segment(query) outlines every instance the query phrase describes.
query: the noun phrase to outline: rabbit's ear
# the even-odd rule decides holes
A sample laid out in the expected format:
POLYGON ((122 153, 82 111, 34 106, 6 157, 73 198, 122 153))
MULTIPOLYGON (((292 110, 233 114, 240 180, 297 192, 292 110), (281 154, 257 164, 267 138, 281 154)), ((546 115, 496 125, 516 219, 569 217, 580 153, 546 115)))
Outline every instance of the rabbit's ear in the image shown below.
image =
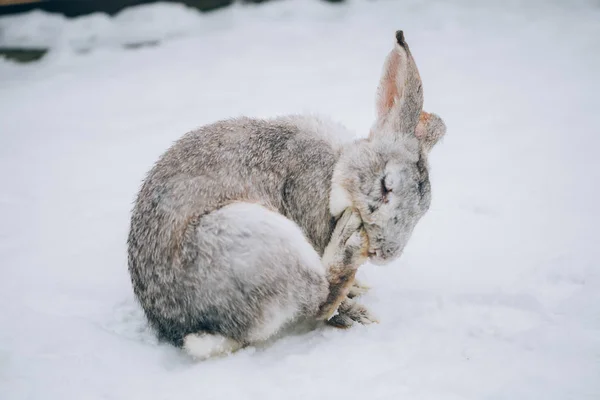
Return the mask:
POLYGON ((393 49, 388 56, 384 65, 384 70, 381 78, 377 96, 377 107, 378 121, 370 136, 414 134, 418 123, 423 104, 423 96, 421 79, 417 67, 406 42, 402 31, 396 31, 396 42, 393 49))
POLYGON ((446 134, 446 126, 443 120, 437 115, 433 113, 424 112, 421 112, 418 124, 416 128, 415 134, 422 145, 423 149, 428 152, 438 141, 441 138, 446 134))

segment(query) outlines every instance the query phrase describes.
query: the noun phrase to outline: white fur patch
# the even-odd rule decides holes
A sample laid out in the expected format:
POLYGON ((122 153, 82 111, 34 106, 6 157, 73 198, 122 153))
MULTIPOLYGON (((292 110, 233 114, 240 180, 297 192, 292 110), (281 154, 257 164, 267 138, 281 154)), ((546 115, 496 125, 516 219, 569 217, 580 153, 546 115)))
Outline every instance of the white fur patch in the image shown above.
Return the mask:
POLYGON ((289 322, 295 319, 298 312, 298 308, 293 300, 289 304, 285 305, 275 303, 264 311, 264 324, 255 329, 250 336, 252 341, 262 341, 266 340, 277 333, 280 330, 289 322))
POLYGON ((339 184, 334 181, 332 183, 330 195, 330 202, 329 206, 331 215, 336 216, 340 215, 344 210, 352 205, 350 197, 347 191, 339 184))
POLYGON ((342 177, 340 160, 335 166, 332 178, 329 204, 330 214, 335 217, 343 213, 344 210, 352 205, 352 201, 350 196, 346 189, 341 184, 342 177))
POLYGON ((183 348, 192 356, 200 360, 204 360, 211 357, 228 354, 237 350, 241 347, 237 341, 218 335, 202 333, 203 334, 190 334, 186 336, 185 335, 183 348))

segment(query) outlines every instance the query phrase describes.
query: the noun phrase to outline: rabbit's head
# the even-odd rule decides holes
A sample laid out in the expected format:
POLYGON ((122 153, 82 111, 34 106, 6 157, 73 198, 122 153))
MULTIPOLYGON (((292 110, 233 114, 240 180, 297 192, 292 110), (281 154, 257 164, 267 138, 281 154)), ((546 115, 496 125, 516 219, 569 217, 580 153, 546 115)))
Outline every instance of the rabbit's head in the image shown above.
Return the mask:
POLYGON ((394 47, 387 59, 378 91, 377 106, 378 118, 371 131, 368 139, 359 140, 344 148, 334 171, 330 203, 331 213, 335 216, 340 214, 348 207, 356 208, 361 215, 369 241, 370 260, 377 264, 383 264, 400 256, 416 224, 429 208, 431 196, 428 174, 427 157, 430 150, 446 131, 445 124, 439 116, 422 111, 423 97, 421 80, 416 66, 402 32, 398 30, 394 47))

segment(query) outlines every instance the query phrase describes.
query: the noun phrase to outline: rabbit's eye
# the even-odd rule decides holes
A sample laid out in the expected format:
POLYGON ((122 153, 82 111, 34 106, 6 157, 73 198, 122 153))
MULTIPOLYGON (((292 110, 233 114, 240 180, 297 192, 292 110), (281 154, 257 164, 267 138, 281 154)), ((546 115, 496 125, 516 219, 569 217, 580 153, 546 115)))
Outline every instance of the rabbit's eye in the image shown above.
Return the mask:
POLYGON ((388 200, 389 193, 393 192, 392 191, 392 189, 387 187, 386 185, 385 178, 387 177, 383 176, 380 182, 382 198, 382 200, 384 203, 388 203, 389 199, 388 200))

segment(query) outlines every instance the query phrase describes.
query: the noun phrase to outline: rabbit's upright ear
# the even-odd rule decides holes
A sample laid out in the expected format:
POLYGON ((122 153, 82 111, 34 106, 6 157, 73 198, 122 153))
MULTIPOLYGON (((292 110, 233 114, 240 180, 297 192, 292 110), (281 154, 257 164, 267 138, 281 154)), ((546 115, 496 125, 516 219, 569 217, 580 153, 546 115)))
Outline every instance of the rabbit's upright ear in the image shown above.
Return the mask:
POLYGON ((398 136, 415 134, 423 105, 422 82, 417 67, 406 42, 402 31, 397 31, 395 45, 386 60, 377 95, 377 108, 378 120, 370 136, 375 138, 382 135, 393 135, 398 136))

